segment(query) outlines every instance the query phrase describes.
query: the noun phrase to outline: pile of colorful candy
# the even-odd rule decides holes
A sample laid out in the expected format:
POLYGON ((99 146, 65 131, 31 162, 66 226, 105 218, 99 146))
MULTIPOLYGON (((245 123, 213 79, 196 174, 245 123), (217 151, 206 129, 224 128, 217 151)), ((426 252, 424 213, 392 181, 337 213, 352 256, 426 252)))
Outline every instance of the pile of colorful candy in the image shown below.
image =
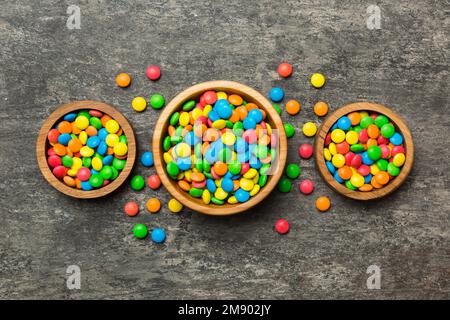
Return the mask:
POLYGON ((196 198, 202 198, 205 204, 213 203, 219 205, 226 203, 232 204, 245 202, 258 193, 267 182, 268 178, 267 172, 271 166, 272 159, 276 157, 276 140, 271 127, 265 120, 266 116, 265 111, 261 109, 254 103, 247 103, 240 95, 213 91, 206 91, 200 96, 198 101, 190 100, 184 103, 180 112, 175 112, 171 116, 167 135, 163 142, 164 156, 167 172, 171 178, 177 180, 180 188, 196 198))
POLYGON ((49 131, 47 136, 50 146, 47 152, 48 156, 47 161, 55 177, 62 180, 67 186, 88 191, 97 188, 101 188, 117 178, 125 165, 128 151, 127 139, 118 122, 108 115, 96 110, 83 110, 75 113, 66 114, 60 122, 56 124, 54 128, 49 131))
POLYGON ((406 158, 406 153, 403 143, 403 136, 396 129, 392 122, 384 114, 361 112, 353 112, 340 118, 332 127, 325 139, 324 156, 328 170, 334 177, 336 181, 344 185, 351 190, 368 191, 381 188, 386 185, 399 174, 406 158))

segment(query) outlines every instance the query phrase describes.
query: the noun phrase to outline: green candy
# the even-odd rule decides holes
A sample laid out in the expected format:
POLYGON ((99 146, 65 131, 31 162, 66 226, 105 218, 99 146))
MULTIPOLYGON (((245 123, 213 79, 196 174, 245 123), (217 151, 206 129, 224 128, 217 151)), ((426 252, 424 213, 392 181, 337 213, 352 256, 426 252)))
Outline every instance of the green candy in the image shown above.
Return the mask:
POLYGON ((196 188, 193 187, 189 190, 189 194, 194 197, 198 198, 202 196, 203 192, 203 189, 196 188))
POLYGON ((360 152, 364 151, 364 145, 360 144, 355 144, 350 146, 350 150, 353 152, 360 152))
POLYGON ((244 130, 243 123, 240 121, 239 121, 234 124, 232 129, 233 133, 237 136, 242 136, 243 132, 244 134, 244 130))
POLYGON ((297 164, 291 163, 286 168, 286 174, 289 178, 294 179, 298 178, 298 177, 300 174, 301 170, 299 166, 297 164))
POLYGON ((376 164, 379 169, 383 171, 386 171, 388 166, 388 161, 384 159, 378 159, 380 160, 376 161, 376 164))
POLYGON ((170 123, 172 126, 176 126, 177 125, 179 120, 180 114, 179 112, 175 112, 171 117, 170 119, 170 123))
POLYGON ((196 158, 195 165, 195 167, 198 171, 203 172, 203 165, 201 160, 199 159, 198 158, 198 162, 196 158))
POLYGON ((220 149, 218 153, 218 157, 219 161, 221 161, 225 163, 228 163, 232 156, 232 152, 230 148, 225 148, 220 149))
POLYGON ((232 161, 232 162, 228 164, 228 170, 231 174, 236 175, 240 173, 241 171, 241 163, 240 163, 237 161, 232 161))
POLYGON ((83 157, 82 159, 82 163, 84 167, 88 168, 92 167, 91 166, 92 159, 89 157, 83 157))
POLYGON ((204 173, 207 172, 205 173, 209 173, 211 168, 211 164, 205 159, 203 159, 203 163, 202 164, 204 173))
POLYGON ((165 102, 165 101, 164 97, 160 94, 155 94, 151 96, 150 100, 150 104, 153 109, 160 109, 164 106, 165 102))
POLYGON ((120 171, 121 170, 125 167, 126 161, 123 159, 114 158, 112 164, 113 167, 120 171))
POLYGON ((367 153, 370 159, 374 161, 380 159, 382 153, 380 147, 376 146, 371 146, 367 149, 367 153))
POLYGON ((395 132, 395 128, 392 124, 388 123, 386 124, 385 124, 381 127, 380 132, 383 137, 388 139, 392 137, 393 136, 395 132))
POLYGON ((102 128, 102 124, 100 119, 96 117, 91 117, 89 120, 90 125, 91 125, 97 129, 98 130, 102 128))
POLYGON ((292 188, 292 184, 290 180, 285 177, 282 177, 278 183, 278 190, 283 193, 287 193, 291 191, 292 188))
POLYGON ((110 180, 112 178, 113 174, 113 170, 111 166, 107 165, 106 165, 101 169, 100 173, 105 180, 110 180))
POLYGON ((260 175, 258 182, 258 184, 259 184, 261 188, 265 186, 267 182, 268 178, 268 176, 266 175, 260 175))
POLYGON ((226 121, 226 128, 231 129, 232 129, 234 125, 231 121, 227 120, 226 121))
POLYGON ((173 177, 176 177, 179 173, 179 169, 177 165, 174 161, 172 161, 167 164, 166 169, 169 175, 173 177))
POLYGON ((213 177, 211 173, 207 172, 203 172, 203 174, 204 174, 206 178, 211 179, 213 179, 213 177))
POLYGON ((133 228, 133 233, 135 237, 139 239, 143 239, 148 235, 148 231, 147 227, 143 224, 136 224, 133 228))
POLYGON ((111 180, 114 180, 118 177, 119 173, 117 169, 113 167, 111 167, 112 171, 112 175, 111 180))
POLYGON ((166 150, 166 152, 170 149, 171 145, 171 138, 170 136, 166 136, 164 139, 163 144, 163 148, 165 152, 166 150))
POLYGON ((127 144, 127 139, 125 135, 121 135, 119 138, 119 142, 127 144))
POLYGON ((260 169, 259 172, 262 175, 266 175, 271 166, 271 164, 269 163, 265 163, 267 164, 263 164, 260 169))
POLYGON ((224 204, 224 200, 220 200, 216 198, 214 197, 215 196, 211 197, 211 202, 213 202, 215 204, 220 205, 224 204))
POLYGON ((275 103, 273 104, 272 105, 278 114, 281 115, 282 111, 278 104, 275 103))
POLYGON ((66 167, 70 168, 72 166, 73 162, 73 161, 72 157, 71 157, 67 155, 63 156, 61 160, 62 160, 62 164, 65 168, 66 167))
POLYGON ((362 118, 360 122, 360 126, 364 129, 366 129, 372 124, 373 124, 374 121, 373 120, 370 116, 365 116, 367 117, 362 118))
POLYGON ((145 185, 145 182, 143 177, 139 175, 135 175, 131 180, 131 188, 136 191, 139 191, 143 189, 145 185))
POLYGON ((291 124, 287 123, 286 124, 285 122, 284 127, 286 134, 287 138, 289 138, 293 137, 295 133, 295 129, 294 128, 291 124))
POLYGON ((101 174, 92 174, 89 179, 89 182, 92 187, 97 188, 101 187, 103 184, 104 180, 101 174))
POLYGON ((194 100, 190 100, 188 101, 183 104, 182 108, 184 111, 188 111, 192 110, 195 106, 195 104, 196 104, 194 100))
POLYGON ((384 125, 389 123, 389 119, 384 115, 380 115, 378 116, 377 116, 374 122, 377 127, 381 129, 384 125))
POLYGON ((170 139, 171 143, 175 144, 180 143, 183 139, 183 137, 181 136, 174 136, 170 137, 170 139))
POLYGON ((179 137, 183 136, 182 135, 182 132, 184 128, 183 126, 179 126, 176 128, 175 135, 179 137))
POLYGON ((269 151, 267 147, 265 146, 259 145, 257 149, 257 154, 256 154, 259 159, 264 159, 268 157, 269 151))
POLYGON ((350 180, 346 180, 345 182, 345 186, 349 189, 352 190, 356 190, 357 188, 351 184, 350 180))
POLYGON ((393 163, 389 163, 387 167, 387 171, 390 175, 394 177, 398 175, 400 172, 400 168, 396 167, 393 163))
POLYGON ((357 133, 359 133, 362 129, 360 125, 358 125, 354 127, 351 129, 357 133))
POLYGON ((81 110, 78 114, 77 116, 84 116, 89 119, 91 118, 91 114, 90 116, 89 111, 85 110, 81 110))
POLYGON ((201 158, 202 156, 202 145, 201 143, 197 143, 194 148, 194 154, 197 158, 201 158))

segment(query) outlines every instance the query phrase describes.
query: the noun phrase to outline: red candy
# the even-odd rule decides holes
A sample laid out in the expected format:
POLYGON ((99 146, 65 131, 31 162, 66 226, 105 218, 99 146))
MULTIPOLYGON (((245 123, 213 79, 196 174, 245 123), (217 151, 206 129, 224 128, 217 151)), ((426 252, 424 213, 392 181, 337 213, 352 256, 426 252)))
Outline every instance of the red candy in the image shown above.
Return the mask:
POLYGON ((342 142, 337 144, 336 145, 336 149, 338 153, 343 154, 347 154, 349 152, 350 148, 349 144, 345 141, 342 142))
POLYGON ((280 234, 286 234, 289 230, 290 227, 288 222, 284 219, 280 219, 275 223, 275 227, 276 231, 280 234))
POLYGON ((242 175, 246 173, 250 168, 250 164, 247 162, 243 163, 241 165, 241 170, 240 174, 242 175))
POLYGON ((53 143, 57 143, 58 142, 58 138, 60 134, 60 132, 56 129, 51 129, 48 133, 48 138, 49 142, 53 143))
POLYGON ((310 144, 302 144, 299 148, 299 156, 304 159, 308 159, 312 156, 313 152, 313 146, 310 144))
POLYGON ((139 211, 139 207, 137 203, 133 201, 130 201, 125 204, 124 209, 125 213, 129 216, 135 216, 137 215, 139 211))
POLYGON ((369 137, 367 131, 367 129, 362 129, 359 133, 359 139, 360 143, 366 143, 368 141, 369 137))
POLYGON ((328 133, 327 134, 324 141, 324 145, 327 146, 331 143, 332 139, 331 138, 331 134, 330 132, 328 133))
POLYGON ((361 174, 363 176, 367 176, 370 172, 370 167, 364 164, 362 164, 357 170, 359 174, 361 174))
POLYGON ((152 65, 148 67, 146 71, 146 74, 149 79, 154 81, 159 79, 161 74, 160 68, 156 66, 152 65))
POLYGON ((61 166, 56 166, 52 171, 55 177, 59 179, 63 179, 66 174, 67 170, 65 167, 60 165, 61 166))
POLYGON ((282 63, 278 66, 277 71, 281 77, 285 78, 289 77, 292 73, 293 72, 293 68, 291 64, 285 62, 283 63, 282 63))
MULTIPOLYGON (((213 105, 217 100, 217 93, 214 91, 206 91, 203 95, 205 103, 208 104, 213 105)), ((201 101, 200 102, 201 104, 201 101)))
POLYGON ((406 152, 403 146, 394 146, 392 149, 391 154, 392 157, 391 160, 396 154, 401 153, 406 153, 406 152))
POLYGON ((58 166, 61 166, 62 162, 60 157, 56 155, 50 155, 48 159, 48 165, 52 168, 54 168, 58 166))
POLYGON ((350 166, 355 168, 357 169, 361 166, 362 162, 362 156, 358 154, 353 157, 351 161, 350 166))
POLYGON ((299 188, 302 193, 306 195, 310 194, 312 193, 314 189, 314 185, 311 180, 307 179, 301 182, 299 188))
POLYGON ((161 181, 159 177, 155 174, 148 177, 147 183, 150 188, 154 190, 158 189, 160 187, 161 183, 161 181))
POLYGON ((82 167, 78 170, 77 174, 77 178, 81 181, 85 181, 89 180, 91 173, 91 172, 88 168, 84 167, 82 167))
POLYGON ((91 116, 100 118, 104 115, 103 114, 101 111, 95 110, 90 110, 89 113, 91 116))
POLYGON ((344 155, 345 160, 345 164, 348 166, 351 166, 351 162, 353 159, 355 155, 353 152, 350 152, 344 155))

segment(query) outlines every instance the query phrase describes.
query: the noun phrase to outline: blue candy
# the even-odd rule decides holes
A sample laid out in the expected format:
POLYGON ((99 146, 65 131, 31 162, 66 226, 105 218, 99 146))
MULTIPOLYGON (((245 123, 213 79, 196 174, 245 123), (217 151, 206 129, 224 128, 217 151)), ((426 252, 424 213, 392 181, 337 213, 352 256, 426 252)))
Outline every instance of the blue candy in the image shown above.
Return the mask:
POLYGON ((141 157, 141 162, 145 167, 149 167, 153 166, 154 162, 153 157, 153 153, 149 151, 145 152, 144 152, 141 157))
POLYGON ((58 143, 63 144, 61 145, 67 146, 69 142, 72 138, 70 134, 66 133, 59 135, 58 140, 57 138, 58 143))
POLYGON ((100 172, 92 168, 89 170, 91 171, 91 175, 97 174, 100 172))
POLYGON ((95 148, 99 145, 101 141, 100 137, 96 136, 92 136, 88 138, 87 142, 87 146, 91 148, 95 148))
POLYGON ((326 161, 326 165, 328 170, 331 174, 334 174, 336 170, 334 166, 330 161, 326 161))
POLYGON ((372 174, 369 173, 368 175, 364 177, 364 180, 365 184, 370 184, 372 177, 373 177, 372 174))
POLYGON ((100 139, 104 141, 109 133, 107 132, 105 128, 101 128, 98 132, 98 137, 99 135, 100 139))
POLYGON ((213 122, 220 119, 220 117, 217 112, 213 109, 214 110, 211 110, 208 114, 209 119, 213 122))
POLYGON ((241 137, 237 137, 234 147, 234 148, 237 153, 241 153, 247 151, 249 147, 248 143, 242 138, 241 137))
POLYGON ((397 146, 402 144, 403 142, 403 138, 401 134, 397 132, 395 132, 391 137, 389 140, 393 145, 397 146))
POLYGON ((164 242, 166 238, 166 234, 164 230, 160 228, 156 228, 152 230, 151 234, 151 238, 153 242, 159 244, 164 242))
POLYGON ((97 148, 97 153, 98 153, 103 156, 104 155, 106 154, 108 148, 107 144, 103 141, 102 140, 97 148))
POLYGON ((250 162, 249 160, 250 167, 251 167, 258 170, 261 168, 262 164, 260 160, 255 156, 253 155, 250 156, 250 162))
POLYGON ((249 111, 247 117, 253 118, 253 119, 256 123, 260 123, 263 119, 263 115, 261 111, 262 110, 257 109, 253 109, 249 111))
POLYGON ((269 97, 272 101, 277 102, 279 102, 283 99, 284 95, 284 91, 279 87, 275 87, 271 89, 269 93, 269 97))
POLYGON ((210 179, 207 179, 206 186, 209 192, 214 193, 216 191, 217 187, 215 184, 214 180, 210 179))
POLYGON ((81 189, 87 191, 89 191, 93 189, 93 188, 89 182, 90 181, 82 181, 81 184, 81 189))
POLYGON ((342 184, 343 182, 344 184, 344 180, 338 175, 338 171, 335 171, 334 175, 334 179, 338 182, 342 184))
POLYGON ((72 122, 76 119, 77 115, 76 113, 68 113, 70 114, 66 114, 63 119, 66 121, 71 122, 72 122))
POLYGON ((214 106, 214 111, 223 119, 228 119, 231 117, 232 113, 232 109, 228 101, 224 99, 221 99, 217 101, 214 106))
POLYGON ((254 129, 256 128, 256 121, 252 118, 247 116, 243 121, 243 125, 245 130, 254 129))
POLYGON ((109 165, 111 164, 113 160, 113 156, 112 155, 108 155, 104 157, 102 161, 103 165, 109 165))
POLYGON ((185 135, 184 140, 188 145, 193 146, 200 142, 200 138, 195 135, 194 131, 190 131, 185 135))
POLYGON ((228 170, 227 172, 224 176, 224 178, 230 178, 231 179, 233 177, 232 172, 231 174, 228 170))
POLYGON ((192 157, 179 157, 176 162, 180 170, 184 171, 188 170, 191 166, 192 165, 191 158, 192 157))
POLYGON ((330 130, 332 131, 338 128, 338 125, 336 121, 331 128, 330 130))
POLYGON ((240 188, 236 190, 235 195, 235 196, 239 203, 240 202, 247 202, 250 197, 250 196, 249 192, 246 191, 240 188))
POLYGON ((339 129, 346 131, 351 128, 351 123, 350 119, 346 116, 343 116, 337 121, 337 125, 339 129))
POLYGON ((239 153, 237 154, 237 158, 238 162, 242 163, 247 162, 248 162, 250 156, 248 150, 247 152, 239 153))
POLYGON ((373 164, 374 162, 368 155, 367 151, 366 151, 361 154, 363 164, 369 165, 369 166, 373 164))
POLYGON ((212 145, 210 145, 205 154, 205 159, 210 163, 215 163, 217 159, 217 153, 215 147, 212 145))
POLYGON ((222 189, 226 192, 231 192, 233 190, 234 186, 234 184, 232 180, 228 178, 223 178, 221 184, 222 189))

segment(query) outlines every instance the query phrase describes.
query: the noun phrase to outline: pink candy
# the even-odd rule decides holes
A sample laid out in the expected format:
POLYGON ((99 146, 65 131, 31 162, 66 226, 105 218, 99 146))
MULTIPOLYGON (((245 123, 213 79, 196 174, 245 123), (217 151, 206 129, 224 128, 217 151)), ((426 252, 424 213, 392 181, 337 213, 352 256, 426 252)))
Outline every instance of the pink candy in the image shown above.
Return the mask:
POLYGON ((314 185, 311 180, 307 179, 301 182, 299 188, 302 193, 306 195, 310 194, 312 193, 314 189, 314 185))
POLYGON ((302 144, 299 148, 299 156, 304 159, 308 159, 312 156, 313 152, 313 146, 310 144, 302 144))

